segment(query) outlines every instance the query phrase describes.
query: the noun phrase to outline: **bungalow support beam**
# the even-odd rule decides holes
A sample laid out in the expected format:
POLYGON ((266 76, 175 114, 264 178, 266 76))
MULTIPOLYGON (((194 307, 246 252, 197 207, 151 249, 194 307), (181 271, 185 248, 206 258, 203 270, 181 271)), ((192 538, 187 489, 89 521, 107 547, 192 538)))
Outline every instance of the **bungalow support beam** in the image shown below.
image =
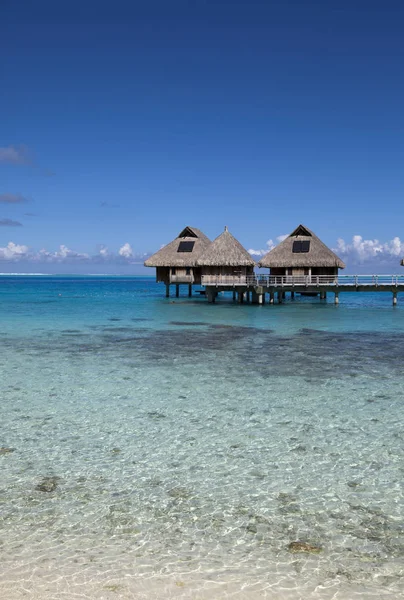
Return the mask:
POLYGON ((397 304, 397 292, 394 291, 393 294, 393 306, 396 306, 397 304))
POLYGON ((339 303, 339 293, 337 290, 335 293, 335 297, 334 301, 335 305, 338 305, 339 303))

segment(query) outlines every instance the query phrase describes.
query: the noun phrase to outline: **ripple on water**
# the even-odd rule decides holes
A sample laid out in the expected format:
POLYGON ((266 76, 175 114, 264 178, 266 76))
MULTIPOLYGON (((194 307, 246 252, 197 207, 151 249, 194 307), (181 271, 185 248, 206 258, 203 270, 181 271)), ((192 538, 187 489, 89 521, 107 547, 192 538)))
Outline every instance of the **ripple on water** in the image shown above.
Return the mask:
POLYGON ((312 599, 397 598, 403 593, 402 564, 404 554, 403 505, 402 369, 397 356, 404 351, 402 336, 302 331, 287 336, 231 323, 212 327, 202 322, 172 323, 169 329, 146 330, 119 324, 104 326, 93 329, 70 329, 0 340, 3 352, 1 420, 0 459, 2 466, 1 497, 1 556, 0 593, 11 599, 22 597, 27 586, 41 598, 62 598, 68 593, 85 593, 92 598, 122 597, 243 598, 312 599))

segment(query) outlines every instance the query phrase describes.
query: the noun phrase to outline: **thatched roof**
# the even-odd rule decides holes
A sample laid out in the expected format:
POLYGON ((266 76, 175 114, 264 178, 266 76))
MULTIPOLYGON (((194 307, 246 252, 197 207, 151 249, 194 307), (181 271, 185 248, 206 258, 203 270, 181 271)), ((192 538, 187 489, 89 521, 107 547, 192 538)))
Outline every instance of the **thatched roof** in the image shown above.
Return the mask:
POLYGON ((311 231, 303 225, 299 225, 289 236, 278 245, 270 251, 259 261, 258 266, 263 267, 283 268, 292 267, 332 267, 345 268, 344 262, 331 250, 311 231), (308 251, 307 250, 307 244, 303 251, 295 250, 300 246, 294 242, 309 242, 308 251))
POLYGON ((211 243, 205 234, 198 229, 193 227, 187 226, 180 233, 177 238, 162 248, 145 261, 144 265, 148 267, 192 267, 196 265, 197 259, 202 253, 211 243))
POLYGON ((223 233, 214 240, 203 253, 197 261, 198 266, 255 266, 255 262, 250 255, 240 243, 228 230, 226 227, 223 233))

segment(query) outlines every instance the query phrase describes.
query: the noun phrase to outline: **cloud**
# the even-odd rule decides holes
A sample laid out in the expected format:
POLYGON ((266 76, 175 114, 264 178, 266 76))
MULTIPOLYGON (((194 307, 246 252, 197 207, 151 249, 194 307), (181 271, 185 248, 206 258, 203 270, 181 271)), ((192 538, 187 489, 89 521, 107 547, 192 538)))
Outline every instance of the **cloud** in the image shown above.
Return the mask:
POLYGON ((60 245, 58 251, 54 252, 49 252, 44 249, 40 250, 37 255, 32 255, 32 258, 35 260, 47 262, 65 262, 86 261, 91 257, 85 253, 80 253, 73 250, 64 245, 60 245))
POLYGON ((23 216, 34 217, 38 215, 35 213, 28 212, 23 214, 25 215, 23 216))
POLYGON ((337 241, 337 247, 333 249, 336 253, 348 263, 360 265, 371 262, 380 264, 397 263, 398 260, 404 257, 404 242, 397 236, 386 242, 381 242, 377 239, 365 239, 360 235, 354 235, 351 242, 346 242, 341 237, 337 241))
POLYGON ((119 250, 118 255, 125 258, 132 258, 133 256, 133 251, 131 246, 129 243, 125 243, 119 250))
POLYGON ((27 147, 23 145, 15 146, 16 145, 12 145, 5 147, 0 147, 0 163, 5 163, 17 165, 27 165, 32 164, 32 160, 27 147))
POLYGON ((0 219, 0 227, 17 227, 22 226, 22 223, 6 218, 2 219, 0 219))
POLYGON ((28 247, 24 245, 18 245, 10 241, 6 247, 0 247, 0 260, 11 261, 21 260, 27 256, 29 251, 28 247))
POLYGON ((0 194, 0 203, 11 204, 16 204, 23 203, 28 201, 28 199, 20 194, 5 193, 1 193, 3 194, 0 194))
POLYGON ((117 208, 121 206, 118 204, 109 203, 105 201, 102 201, 100 204, 101 207, 117 208))
POLYGON ((276 237, 276 243, 274 243, 272 239, 268 240, 266 243, 266 249, 262 249, 258 250, 254 249, 249 249, 248 251, 252 256, 256 256, 260 257, 265 255, 266 254, 271 250, 278 244, 288 237, 288 234, 284 235, 281 235, 276 237))
POLYGON ((44 248, 38 251, 32 249, 25 245, 19 245, 10 241, 6 247, 0 247, 0 261, 10 261, 14 262, 22 260, 38 264, 42 263, 69 264, 116 264, 120 265, 127 264, 142 264, 149 254, 135 254, 130 244, 126 243, 119 248, 117 252, 110 252, 106 246, 101 245, 95 254, 82 253, 74 250, 63 244, 55 251, 49 251, 44 248))

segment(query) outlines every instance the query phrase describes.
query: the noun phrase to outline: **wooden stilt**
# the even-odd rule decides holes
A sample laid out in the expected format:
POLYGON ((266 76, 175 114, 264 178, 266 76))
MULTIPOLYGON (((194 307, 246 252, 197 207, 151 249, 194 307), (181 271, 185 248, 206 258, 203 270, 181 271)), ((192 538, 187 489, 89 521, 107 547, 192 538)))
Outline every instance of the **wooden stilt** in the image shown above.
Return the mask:
POLYGON ((209 303, 214 303, 216 298, 216 292, 212 287, 208 287, 206 288, 206 292, 207 298, 209 303))
POLYGON ((269 301, 272 306, 274 303, 274 299, 275 295, 274 292, 270 292, 270 301, 269 301))
POLYGON ((169 284, 166 284, 166 298, 169 298, 170 296, 170 288, 169 284))
POLYGON ((393 306, 396 306, 397 304, 397 292, 393 292, 393 306))
POLYGON ((236 299, 236 292, 233 288, 233 301, 237 300, 236 299))
POLYGON ((291 299, 294 300, 295 296, 295 292, 293 291, 291 291, 291 299))
POLYGON ((179 284, 176 284, 176 296, 178 299, 179 295, 179 284))
POLYGON ((192 297, 192 284, 189 284, 188 289, 188 297, 192 297))
POLYGON ((334 302, 336 306, 337 305, 339 304, 339 293, 337 290, 335 293, 335 298, 334 302))

